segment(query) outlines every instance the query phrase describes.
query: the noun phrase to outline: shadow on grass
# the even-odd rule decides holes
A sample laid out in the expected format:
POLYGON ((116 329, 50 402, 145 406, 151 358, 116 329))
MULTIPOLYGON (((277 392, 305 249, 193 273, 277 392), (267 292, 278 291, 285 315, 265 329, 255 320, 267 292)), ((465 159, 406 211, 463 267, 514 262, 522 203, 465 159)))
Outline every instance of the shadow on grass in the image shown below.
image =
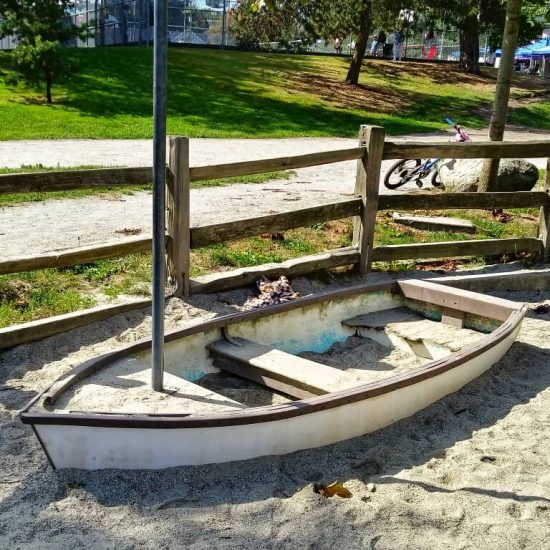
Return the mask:
MULTIPOLYGON (((278 55, 175 49, 170 49, 169 57, 168 126, 171 133, 188 133, 195 126, 196 136, 223 134, 250 136, 282 133, 318 135, 354 135, 360 124, 383 124, 389 133, 408 133, 434 130, 441 126, 441 114, 449 112, 449 105, 437 107, 433 113, 433 103, 423 97, 418 101, 417 94, 395 90, 389 95, 380 89, 378 100, 384 104, 380 109, 372 101, 346 100, 342 91, 351 96, 366 93, 359 88, 343 87, 340 74, 346 62, 341 59, 326 67, 327 76, 317 74, 311 57, 285 57, 278 55), (326 93, 329 87, 338 92, 327 102, 326 93), (306 83, 297 94, 298 82, 306 83)), ((136 122, 152 116, 152 50, 143 48, 103 48, 99 50, 70 51, 71 60, 79 65, 79 71, 58 87, 58 94, 65 97, 55 108, 77 112, 82 115, 107 119, 112 116, 114 125, 118 114, 136 118, 136 122)), ((464 101, 457 99, 453 111, 466 112, 476 105, 476 100, 464 101)), ((381 72, 392 72, 393 68, 375 69, 381 72)))

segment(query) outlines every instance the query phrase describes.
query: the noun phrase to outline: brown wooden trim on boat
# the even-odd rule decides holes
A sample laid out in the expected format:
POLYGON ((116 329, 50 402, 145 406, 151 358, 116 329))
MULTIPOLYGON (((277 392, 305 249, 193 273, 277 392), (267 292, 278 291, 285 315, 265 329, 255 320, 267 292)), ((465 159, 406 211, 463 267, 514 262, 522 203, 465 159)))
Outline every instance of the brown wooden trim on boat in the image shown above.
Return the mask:
MULTIPOLYGON (((81 365, 66 378, 54 385, 43 397, 42 402, 37 406, 45 412, 28 412, 32 404, 27 405, 20 414, 23 423, 124 428, 161 428, 165 429, 232 426, 275 421, 329 409, 381 395, 426 380, 459 366, 481 354, 506 338, 516 329, 527 310, 527 306, 521 306, 510 301, 510 315, 502 325, 481 342, 466 347, 442 359, 435 360, 411 373, 397 375, 387 379, 316 397, 282 405, 253 408, 234 412, 230 411, 202 416, 157 416, 138 414, 96 414, 52 413, 43 408, 48 402, 52 403, 70 386, 114 360, 124 356, 130 352, 145 349, 150 345, 147 340, 110 353, 81 365)), ((358 293, 358 288, 354 287, 311 297, 263 310, 227 316, 212 320, 173 333, 168 336, 175 338, 254 319, 260 316, 268 316, 299 307, 346 296, 351 293, 358 293)), ((396 283, 360 287, 361 292, 386 289, 395 291, 396 283)), ((457 289, 449 289, 450 293, 457 289)))

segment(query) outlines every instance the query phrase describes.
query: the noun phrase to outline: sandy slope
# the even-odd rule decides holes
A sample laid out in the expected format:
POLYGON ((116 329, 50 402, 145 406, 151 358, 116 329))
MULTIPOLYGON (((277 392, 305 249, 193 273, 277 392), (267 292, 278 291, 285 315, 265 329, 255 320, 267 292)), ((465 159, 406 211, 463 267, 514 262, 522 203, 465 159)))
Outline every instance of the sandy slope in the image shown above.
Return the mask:
MULTIPOLYGON (((120 471, 84 472, 52 472, 30 429, 16 419, 16 410, 54 378, 86 358, 149 333, 150 317, 135 311, 119 318, 0 353, 0 549, 151 549, 174 548, 208 549, 305 548, 340 549, 370 548, 455 549, 550 548, 550 367, 549 314, 528 314, 518 341, 498 365, 462 390, 414 416, 377 433, 321 449, 224 465, 176 468, 160 472, 120 471), (324 499, 313 492, 312 482, 343 481, 354 495, 349 499, 324 499)), ((236 291, 225 295, 195 297, 189 305, 171 300, 167 312, 167 327, 180 326, 192 319, 230 310, 243 302, 246 293, 236 291)), ((506 293, 508 299, 550 303, 549 292, 506 293)), ((303 292, 318 291, 323 285, 297 280, 294 287, 303 292)))

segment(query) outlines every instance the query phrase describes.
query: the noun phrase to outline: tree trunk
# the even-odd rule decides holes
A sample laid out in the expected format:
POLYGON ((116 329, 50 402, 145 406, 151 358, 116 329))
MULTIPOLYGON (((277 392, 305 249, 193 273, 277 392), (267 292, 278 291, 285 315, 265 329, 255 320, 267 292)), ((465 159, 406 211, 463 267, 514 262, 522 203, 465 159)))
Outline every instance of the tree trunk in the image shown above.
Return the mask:
POLYGON ((366 51, 370 28, 370 0, 366 0, 364 3, 364 8, 361 14, 360 25, 359 31, 349 69, 345 81, 346 84, 357 85, 358 83, 362 64, 366 51))
POLYGON ((51 92, 52 84, 52 80, 51 76, 47 75, 46 78, 46 95, 47 103, 50 104, 52 103, 52 97, 51 92))
POLYGON ((459 67, 467 72, 476 74, 480 74, 479 61, 479 35, 477 15, 473 14, 468 16, 463 23, 462 28, 460 31, 460 58, 459 67))
MULTIPOLYGON (((509 96, 519 29, 522 0, 508 0, 505 26, 503 36, 502 53, 497 78, 495 96, 489 130, 489 140, 494 141, 502 141, 508 109, 509 96)), ((478 192, 491 191, 495 188, 499 164, 499 159, 487 159, 484 164, 478 186, 478 192)))

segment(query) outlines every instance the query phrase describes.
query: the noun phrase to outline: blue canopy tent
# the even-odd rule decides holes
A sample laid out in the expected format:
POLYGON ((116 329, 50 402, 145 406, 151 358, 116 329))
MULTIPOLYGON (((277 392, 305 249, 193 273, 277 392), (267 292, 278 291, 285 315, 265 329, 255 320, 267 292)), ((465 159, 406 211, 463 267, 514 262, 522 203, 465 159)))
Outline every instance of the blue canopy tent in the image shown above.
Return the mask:
POLYGON ((532 51, 532 57, 539 57, 550 56, 550 46, 546 46, 532 51))
MULTIPOLYGON (((515 60, 520 62, 525 61, 529 61, 532 57, 540 55, 548 55, 548 49, 550 46, 550 38, 542 38, 530 44, 522 46, 516 49, 515 56, 515 60), (546 49, 546 52, 543 51, 546 49)), ((502 49, 497 49, 495 52, 496 57, 501 57, 502 49)))

